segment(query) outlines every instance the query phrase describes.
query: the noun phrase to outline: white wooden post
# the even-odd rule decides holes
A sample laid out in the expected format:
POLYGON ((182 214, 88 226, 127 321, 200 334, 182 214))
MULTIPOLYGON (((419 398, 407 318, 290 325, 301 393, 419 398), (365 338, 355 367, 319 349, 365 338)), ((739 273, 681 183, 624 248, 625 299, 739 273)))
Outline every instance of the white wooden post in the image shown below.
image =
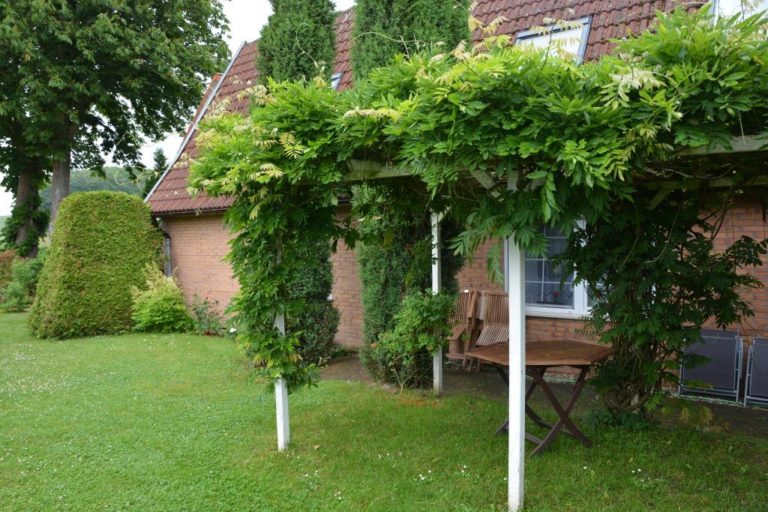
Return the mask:
MULTIPOLYGON (((525 387, 526 381, 525 360, 526 356, 525 305, 525 260, 523 251, 512 238, 506 238, 504 246, 505 286, 508 297, 509 313, 509 381, 508 464, 508 508, 510 512, 522 511, 524 504, 524 468, 525 446, 525 387)), ((517 175, 509 176, 508 187, 511 191, 516 189, 517 175)))
MULTIPOLYGON (((289 409, 287 383, 283 377, 276 379, 275 386, 277 437, 277 445, 279 451, 285 451, 290 440, 289 409)), ((279 330, 281 334, 285 335, 285 316, 282 312, 276 315, 274 326, 279 330)))
POLYGON ((515 512, 522 510, 524 501, 525 416, 525 339, 525 279, 523 250, 511 239, 507 239, 505 243, 507 266, 505 270, 509 308, 509 387, 508 486, 508 510, 515 512))
MULTIPOLYGON (((440 224, 441 216, 436 213, 431 213, 432 254, 432 293, 436 294, 440 293, 442 287, 441 278, 441 258, 440 251, 441 247, 440 232, 440 224)), ((440 395, 443 390, 443 350, 441 346, 433 355, 433 390, 436 395, 440 395)))

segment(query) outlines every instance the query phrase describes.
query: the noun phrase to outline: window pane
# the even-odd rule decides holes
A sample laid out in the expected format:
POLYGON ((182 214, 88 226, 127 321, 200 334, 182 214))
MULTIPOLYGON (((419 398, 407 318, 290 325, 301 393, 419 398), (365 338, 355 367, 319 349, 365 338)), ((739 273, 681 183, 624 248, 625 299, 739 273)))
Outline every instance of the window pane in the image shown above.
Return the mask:
POLYGON ((586 27, 578 27, 565 30, 559 30, 555 27, 550 27, 551 32, 535 35, 527 35, 517 40, 516 44, 546 49, 548 54, 555 55, 564 55, 571 56, 578 61, 584 56, 580 55, 582 48, 582 39, 585 37, 586 27))
POLYGON ((548 241, 549 245, 548 250, 548 256, 552 257, 565 251, 567 244, 567 239, 563 237, 552 237, 548 236, 548 241))
POLYGON ((526 281, 534 281, 541 282, 543 278, 543 260, 536 260, 538 259, 528 260, 527 258, 525 265, 526 277, 526 281))
POLYGON ((530 283, 526 282, 525 288, 526 292, 526 303, 530 304, 534 304, 541 303, 542 287, 541 283, 530 283))
MULTIPOLYGON (((544 270, 545 268, 544 277, 544 281, 559 282, 563 279, 564 272, 563 265, 554 265, 552 262, 548 261, 545 263, 544 270)), ((569 283, 573 281, 573 275, 566 275, 565 283, 569 283)))
POLYGON ((560 283, 548 283, 544 282, 542 304, 573 307, 573 286, 569 284, 566 284, 561 287, 560 283))
POLYGON ((768 0, 716 0, 715 7, 720 15, 725 16, 732 16, 736 14, 743 14, 748 16, 768 9, 768 0))
POLYGON ((573 275, 564 273, 562 266, 553 264, 550 259, 564 250, 568 240, 562 232, 548 227, 542 227, 542 233, 547 237, 548 245, 547 256, 543 258, 526 258, 525 276, 526 280, 526 303, 530 305, 565 307, 574 308, 573 275), (564 281, 563 287, 559 284, 564 281))

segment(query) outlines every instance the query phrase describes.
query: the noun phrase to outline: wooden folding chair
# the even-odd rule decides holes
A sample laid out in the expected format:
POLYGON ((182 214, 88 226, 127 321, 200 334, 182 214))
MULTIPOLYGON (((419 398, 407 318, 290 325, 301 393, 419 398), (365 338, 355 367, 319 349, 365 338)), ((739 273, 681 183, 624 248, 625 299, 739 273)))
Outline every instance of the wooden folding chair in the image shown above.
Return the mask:
MULTIPOLYGON (((465 354, 477 346, 485 346, 500 343, 509 343, 509 314, 508 297, 506 293, 493 291, 482 291, 480 299, 480 311, 478 315, 478 321, 477 336, 468 339, 464 350, 465 354)), ((464 356, 464 367, 468 369, 472 368, 473 358, 464 356)), ((479 370, 481 363, 477 360, 479 370)))
POLYGON ((452 331, 449 340, 449 345, 447 358, 451 360, 464 361, 464 355, 465 337, 472 337, 477 315, 476 311, 477 307, 477 291, 473 290, 464 290, 458 293, 453 314, 451 318, 452 331))

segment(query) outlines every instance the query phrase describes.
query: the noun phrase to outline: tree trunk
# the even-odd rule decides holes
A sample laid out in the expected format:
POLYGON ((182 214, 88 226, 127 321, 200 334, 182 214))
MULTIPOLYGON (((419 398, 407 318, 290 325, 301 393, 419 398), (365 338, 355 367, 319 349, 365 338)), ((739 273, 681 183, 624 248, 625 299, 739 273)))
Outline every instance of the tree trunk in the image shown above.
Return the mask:
MULTIPOLYGON (((34 199, 36 191, 33 187, 33 179, 32 175, 35 171, 29 168, 24 168, 19 174, 15 194, 15 200, 14 209, 22 211, 24 216, 22 222, 18 225, 15 240, 15 244, 19 247, 23 247, 31 233, 33 231, 34 199)), ((33 245, 27 256, 34 257, 37 252, 37 240, 32 240, 33 245)))
POLYGON ((53 169, 51 181, 51 211, 50 220, 48 228, 48 235, 52 233, 58 212, 58 209, 61 202, 70 192, 71 156, 68 152, 65 158, 59 159, 53 161, 53 169))

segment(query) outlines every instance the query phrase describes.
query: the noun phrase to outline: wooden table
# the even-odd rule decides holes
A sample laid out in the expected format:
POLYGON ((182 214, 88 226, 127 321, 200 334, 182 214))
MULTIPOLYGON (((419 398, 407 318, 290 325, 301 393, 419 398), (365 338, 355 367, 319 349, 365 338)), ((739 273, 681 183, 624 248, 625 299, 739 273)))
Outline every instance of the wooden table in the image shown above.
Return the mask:
MULTIPOLYGON (((546 449, 565 426, 565 433, 574 437, 587 447, 591 446, 591 441, 578 429, 569 416, 579 397, 586 381, 586 377, 591 367, 608 358, 613 352, 613 348, 572 340, 549 340, 526 343, 526 370, 532 381, 525 394, 525 408, 527 416, 536 424, 549 430, 548 434, 542 439, 527 433, 525 438, 537 445, 530 455, 535 455, 546 449), (572 389, 568 403, 564 406, 559 402, 543 376, 549 368, 562 366, 572 367, 581 371, 572 389), (553 425, 546 422, 527 404, 536 386, 540 387, 559 416, 559 420, 553 425)), ((476 347, 466 355, 492 365, 496 368, 503 380, 508 384, 509 354, 509 347, 506 342, 492 345, 476 347)), ((507 421, 496 431, 499 433, 507 430, 507 421)))

